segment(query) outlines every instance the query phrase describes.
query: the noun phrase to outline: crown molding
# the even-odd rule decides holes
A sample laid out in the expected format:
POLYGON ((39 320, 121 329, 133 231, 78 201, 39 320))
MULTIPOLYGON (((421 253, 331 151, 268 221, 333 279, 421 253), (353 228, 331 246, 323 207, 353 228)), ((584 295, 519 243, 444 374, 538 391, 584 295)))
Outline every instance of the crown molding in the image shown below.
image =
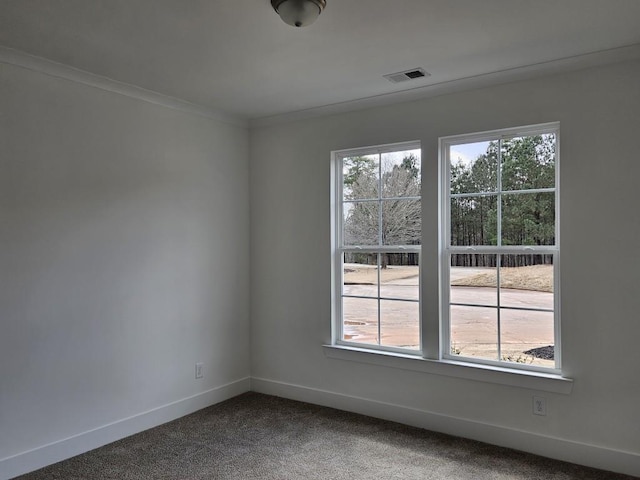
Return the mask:
POLYGON ((502 70, 454 80, 441 82, 400 91, 322 106, 315 107, 276 115, 250 119, 249 126, 253 128, 293 122, 312 118, 361 110, 417 100, 486 87, 575 71, 604 65, 632 60, 640 58, 640 43, 617 48, 600 51, 529 65, 502 70))
POLYGON ((216 121, 246 128, 249 124, 245 119, 211 108, 195 104, 140 87, 95 74, 63 64, 0 45, 0 63, 8 64, 95 88, 125 96, 157 105, 216 121))
POLYGON ((253 128, 293 122, 312 118, 361 110, 417 100, 470 90, 569 72, 609 64, 627 61, 640 58, 640 43, 626 46, 544 62, 442 82, 395 92, 269 116, 250 119, 245 118, 207 107, 98 75, 63 64, 0 45, 0 62, 118 94, 231 125, 253 128))

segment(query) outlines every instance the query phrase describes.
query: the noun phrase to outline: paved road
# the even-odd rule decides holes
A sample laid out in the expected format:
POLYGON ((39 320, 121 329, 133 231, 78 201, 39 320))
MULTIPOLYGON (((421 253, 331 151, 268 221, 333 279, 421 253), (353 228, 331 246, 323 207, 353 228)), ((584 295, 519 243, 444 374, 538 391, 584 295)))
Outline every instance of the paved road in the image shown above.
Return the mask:
MULTIPOLYGON (((487 287, 451 287, 451 301, 469 306, 451 306, 452 343, 464 356, 476 356, 486 358, 497 358, 498 317, 496 288, 487 287)), ((553 312, 535 312, 502 308, 500 314, 501 356, 510 356, 514 359, 525 357, 522 352, 534 348, 554 344, 553 312)), ((383 345, 418 348, 418 302, 381 299, 380 306, 380 331, 383 345)), ((378 302, 374 299, 344 298, 345 339, 366 343, 378 343, 378 302)), ((553 294, 544 292, 502 289, 500 303, 501 307, 553 308, 553 294)), ((381 296, 395 299, 418 300, 417 276, 405 279, 390 281, 381 286, 381 296)), ((349 294, 376 297, 378 288, 374 285, 345 285, 345 293, 349 294)), ((536 359, 533 363, 552 366, 552 362, 536 359)), ((480 273, 482 269, 473 272, 464 268, 465 275, 480 273)))

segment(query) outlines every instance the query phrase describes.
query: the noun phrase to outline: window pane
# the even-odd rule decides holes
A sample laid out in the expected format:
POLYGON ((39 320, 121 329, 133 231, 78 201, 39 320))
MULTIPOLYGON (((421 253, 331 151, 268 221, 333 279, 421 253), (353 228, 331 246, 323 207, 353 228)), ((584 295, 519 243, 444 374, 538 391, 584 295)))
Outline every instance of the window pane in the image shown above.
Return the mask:
POLYGON ((380 271, 381 277, 380 296, 386 298, 419 300, 419 257, 418 253, 386 253, 381 255, 381 264, 383 267, 380 271))
POLYGON ((415 302, 404 301, 380 300, 381 318, 381 345, 413 349, 419 349, 419 304, 415 302))
POLYGON ((343 168, 343 200, 376 199, 379 197, 379 166, 378 155, 364 155, 344 158, 342 162, 343 168))
POLYGON ((450 313, 451 353, 467 357, 474 357, 493 360, 498 360, 498 351, 497 308, 492 308, 457 306, 450 306, 450 313))
POLYGON ((374 344, 378 344, 378 300, 374 299, 364 299, 343 297, 342 303, 343 311, 343 340, 347 341, 374 344))
POLYGON ((343 295, 363 296, 377 298, 378 296, 378 254, 370 253, 353 253, 349 252, 344 254, 343 272, 343 295))
POLYGON ((344 218, 343 231, 344 245, 379 245, 379 204, 376 200, 372 202, 345 202, 343 205, 343 212, 344 218))
POLYGON ((451 198, 451 245, 462 245, 466 246, 479 245, 497 245, 497 195, 490 195, 488 196, 460 197, 451 198))
POLYGON ((502 194, 502 245, 555 245, 555 193, 502 194))
POLYGON ((498 153, 497 142, 484 141, 451 146, 449 151, 450 165, 450 188, 452 194, 461 193, 480 193, 497 191, 497 175, 498 153))
POLYGON ((554 284, 553 255, 502 255, 500 271, 500 305, 504 307, 554 309, 554 297, 553 292, 554 284))
POLYGON ((524 137, 519 137, 503 140, 502 145, 502 190, 521 190, 530 189, 553 188, 555 184, 555 152, 556 140, 554 134, 546 134, 524 137))
POLYGON ((493 306, 497 306, 497 256, 486 254, 451 254, 450 283, 450 302, 459 304, 493 306))
POLYGON ((382 241, 383 245, 419 245, 421 242, 421 202, 418 200, 382 200, 382 241))
POLYGON ((386 153, 381 155, 382 183, 382 197, 386 198, 407 197, 417 197, 421 195, 421 173, 420 150, 410 150, 406 151, 402 151, 386 153))
POLYGON ((517 363, 521 363, 554 367, 554 315, 550 312, 544 312, 501 309, 501 348, 502 360, 517 363))

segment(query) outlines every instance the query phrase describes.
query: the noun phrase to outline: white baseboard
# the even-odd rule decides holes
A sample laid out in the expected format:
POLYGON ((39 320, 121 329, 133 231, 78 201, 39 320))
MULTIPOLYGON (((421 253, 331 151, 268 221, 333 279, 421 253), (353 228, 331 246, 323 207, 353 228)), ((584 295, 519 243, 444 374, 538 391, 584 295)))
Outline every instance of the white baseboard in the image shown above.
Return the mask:
POLYGON ((640 454, 621 451, 498 426, 434 413, 404 406, 297 385, 260 378, 248 377, 89 431, 0 460, 0 480, 6 480, 60 461, 181 417, 251 390, 258 392, 348 411, 497 445, 569 462, 640 477, 640 454))
POLYGON ((414 408, 292 384, 260 378, 251 377, 251 390, 257 392, 339 409, 452 435, 480 441, 487 443, 586 466, 629 475, 640 476, 640 454, 611 449, 499 426, 434 413, 414 408))
POLYGON ((0 460, 0 480, 6 480, 80 454, 142 431, 155 427, 241 394, 250 390, 251 379, 247 377, 206 391, 100 427, 0 460))

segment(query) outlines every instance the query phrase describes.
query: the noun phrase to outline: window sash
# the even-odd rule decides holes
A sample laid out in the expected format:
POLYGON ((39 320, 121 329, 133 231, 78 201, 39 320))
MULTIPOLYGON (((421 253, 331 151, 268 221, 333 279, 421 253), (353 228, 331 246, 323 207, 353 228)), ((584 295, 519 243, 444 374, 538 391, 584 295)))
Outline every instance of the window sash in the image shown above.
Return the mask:
POLYGON ((380 281, 381 271, 380 260, 376 266, 378 274, 377 294, 373 296, 356 295, 344 293, 344 251, 338 255, 336 261, 336 276, 334 292, 336 300, 334 306, 334 344, 360 348, 370 349, 418 356, 422 356, 423 346, 422 337, 423 331, 421 310, 422 306, 420 281, 421 277, 421 256, 419 250, 407 251, 389 250, 374 252, 372 248, 365 252, 357 249, 351 253, 371 253, 375 254, 390 253, 416 253, 418 257, 418 299, 411 299, 387 296, 381 293, 382 285, 380 281), (418 333, 418 349, 397 347, 380 344, 380 335, 377 343, 369 343, 344 340, 344 321, 343 298, 351 298, 378 301, 378 312, 377 316, 378 334, 380 334, 381 322, 380 302, 384 301, 405 302, 418 304, 419 315, 417 319, 418 333))
MULTIPOLYGON (((441 265, 441 290, 440 294, 441 306, 442 351, 441 358, 446 360, 474 364, 480 364, 505 368, 560 374, 561 360, 560 331, 559 315, 560 301, 559 291, 560 287, 560 255, 558 250, 554 252, 547 250, 543 254, 553 256, 553 309, 539 308, 525 308, 501 305, 498 301, 496 305, 466 304, 459 302, 452 302, 450 298, 450 287, 451 283, 450 274, 450 253, 445 254, 441 265), (524 365, 512 362, 452 354, 450 350, 452 344, 450 310, 451 305, 461 306, 499 309, 554 313, 554 367, 537 366, 528 364, 524 365)), ((500 352, 500 324, 497 324, 497 344, 500 352)), ((511 248, 508 254, 531 254, 531 251, 521 252, 515 252, 511 248)), ((500 255, 506 252, 494 250, 492 254, 500 255)), ((471 253, 467 251, 459 252, 454 251, 453 253, 471 253)), ((495 288, 499 296, 500 286, 495 288)))

